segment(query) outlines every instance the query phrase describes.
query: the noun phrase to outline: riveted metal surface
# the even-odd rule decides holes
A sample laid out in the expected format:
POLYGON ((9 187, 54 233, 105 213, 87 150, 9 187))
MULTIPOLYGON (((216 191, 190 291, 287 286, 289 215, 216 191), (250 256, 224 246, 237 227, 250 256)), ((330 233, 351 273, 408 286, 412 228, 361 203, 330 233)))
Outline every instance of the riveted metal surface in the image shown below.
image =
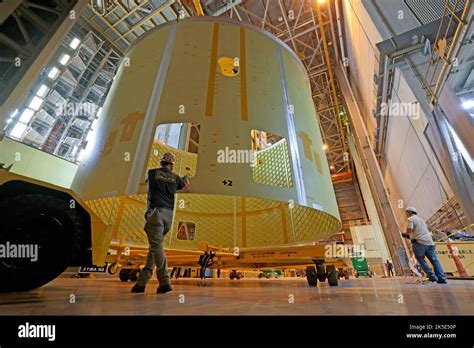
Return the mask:
POLYGON ((293 187, 293 180, 291 170, 291 165, 289 156, 287 143, 285 139, 284 139, 264 150, 256 152, 256 162, 253 168, 253 180, 258 183, 289 188, 293 187))
MULTIPOLYGON (((339 229, 340 222, 332 216, 324 212, 295 204, 292 209, 288 203, 251 197, 240 197, 221 195, 195 194, 177 194, 175 217, 172 229, 165 238, 165 245, 173 248, 190 249, 197 249, 199 242, 205 241, 213 245, 225 247, 253 247, 279 245, 296 243, 309 242, 319 239, 329 231, 339 229), (195 239, 191 240, 177 239, 179 222, 190 222, 196 225, 195 239)), ((113 237, 116 241, 123 234, 127 242, 146 245, 147 239, 143 229, 146 206, 146 193, 117 198, 105 198, 88 201, 89 207, 115 231, 113 237)), ((158 162, 164 152, 173 152, 176 158, 173 170, 177 175, 185 162, 191 166, 189 173, 195 173, 195 166, 197 161, 196 154, 180 151, 155 141, 153 148, 157 153, 152 151, 148 164, 149 168, 154 168, 153 164, 158 162)), ((277 147, 276 151, 263 151, 268 154, 274 153, 278 157, 281 150, 277 147)), ((283 141, 280 146, 287 146, 283 141)))
POLYGON ((147 244, 143 229, 147 187, 145 180, 148 169, 157 167, 164 152, 172 152, 176 158, 174 172, 191 177, 192 194, 178 194, 173 228, 166 237, 165 245, 172 248, 197 249, 199 241, 223 247, 257 247, 309 242, 326 238, 340 228, 339 216, 329 171, 321 149, 322 142, 309 84, 298 60, 276 40, 261 32, 230 22, 209 19, 174 23, 145 36, 127 51, 126 58, 131 58, 129 67, 122 64, 112 86, 97 129, 97 140, 88 150, 72 186, 108 224, 116 241, 124 234, 127 241, 147 244), (199 151, 197 155, 170 148, 155 141, 154 136, 157 125, 176 122, 200 124, 199 151), (217 154, 224 149, 252 151, 251 131, 256 129, 278 135, 285 139, 258 153, 255 167, 242 163, 221 162, 217 154), (231 78, 221 75, 213 62, 223 56, 240 58, 240 75, 231 78), (178 222, 190 222, 196 225, 195 240, 177 240, 178 222), (287 122, 287 113, 291 113, 291 123, 287 122))

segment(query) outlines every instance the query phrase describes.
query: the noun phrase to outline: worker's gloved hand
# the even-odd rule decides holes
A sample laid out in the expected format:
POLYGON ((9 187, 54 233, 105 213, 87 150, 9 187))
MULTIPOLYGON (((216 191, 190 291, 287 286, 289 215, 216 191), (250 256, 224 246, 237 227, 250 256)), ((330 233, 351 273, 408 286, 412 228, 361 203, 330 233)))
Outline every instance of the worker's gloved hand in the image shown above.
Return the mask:
POLYGON ((182 178, 185 183, 188 184, 189 184, 189 176, 185 176, 182 178))
POLYGON ((407 239, 410 239, 410 236, 406 233, 402 233, 402 236, 407 239))

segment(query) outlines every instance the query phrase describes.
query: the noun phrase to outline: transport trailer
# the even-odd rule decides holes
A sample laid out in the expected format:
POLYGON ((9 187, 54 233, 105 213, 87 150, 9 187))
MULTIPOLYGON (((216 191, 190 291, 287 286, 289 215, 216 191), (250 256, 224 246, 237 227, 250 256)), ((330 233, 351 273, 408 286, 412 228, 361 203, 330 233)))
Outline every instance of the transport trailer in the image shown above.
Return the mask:
MULTIPOLYGON (((338 286, 339 271, 344 269, 344 278, 348 279, 347 267, 349 267, 349 260, 341 258, 324 258, 326 249, 324 245, 302 245, 249 248, 220 248, 211 246, 207 243, 201 242, 199 246, 200 251, 165 248, 169 267, 196 267, 204 254, 211 254, 213 263, 210 268, 227 269, 231 270, 232 278, 239 279, 236 270, 249 269, 269 269, 273 268, 282 269, 306 266, 306 275, 309 286, 316 286, 318 281, 323 282, 327 279, 330 286, 338 286)), ((109 274, 116 274, 120 269, 119 276, 121 280, 134 280, 145 262, 148 251, 148 247, 144 245, 134 245, 126 244, 123 237, 120 242, 111 244, 110 249, 114 251, 107 258, 109 264, 109 274)))

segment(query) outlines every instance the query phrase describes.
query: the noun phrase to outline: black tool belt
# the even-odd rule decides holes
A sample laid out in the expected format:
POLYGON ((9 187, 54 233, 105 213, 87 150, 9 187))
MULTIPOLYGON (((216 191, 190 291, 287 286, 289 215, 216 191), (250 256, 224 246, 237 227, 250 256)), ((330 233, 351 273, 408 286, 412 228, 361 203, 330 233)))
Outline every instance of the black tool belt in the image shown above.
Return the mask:
POLYGON ((418 241, 415 239, 411 239, 411 241, 412 243, 416 243, 418 241))

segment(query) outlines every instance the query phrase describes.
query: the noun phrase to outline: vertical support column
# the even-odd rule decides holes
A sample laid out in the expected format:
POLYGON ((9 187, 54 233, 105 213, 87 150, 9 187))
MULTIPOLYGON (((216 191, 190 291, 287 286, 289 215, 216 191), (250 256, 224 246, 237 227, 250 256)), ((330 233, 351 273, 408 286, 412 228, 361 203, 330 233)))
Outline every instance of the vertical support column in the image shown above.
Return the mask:
POLYGON ((213 28, 211 48, 211 57, 209 64, 209 68, 208 85, 206 103, 205 116, 209 117, 213 116, 213 108, 214 102, 215 84, 217 64, 217 53, 219 37, 219 23, 214 23, 213 28))
POLYGON ((247 88, 247 77, 246 47, 245 32, 245 28, 241 26, 240 31, 240 62, 241 94, 241 120, 248 121, 248 111, 247 88))
POLYGON ((397 275, 403 275, 403 268, 398 256, 397 251, 398 247, 404 245, 401 236, 400 231, 393 208, 389 199, 382 174, 376 157, 369 140, 366 128, 364 127, 362 116, 351 88, 345 71, 339 66, 336 70, 336 74, 341 90, 353 133, 356 147, 361 159, 377 209, 378 214, 382 224, 384 234, 390 254, 394 256, 394 264, 397 275))
POLYGON ((465 165, 460 150, 453 145, 451 132, 449 126, 453 129, 463 146, 467 156, 473 156, 474 150, 474 138, 471 133, 474 126, 472 118, 461 108, 459 99, 454 93, 449 86, 445 86, 443 89, 439 99, 439 103, 434 108, 434 128, 438 131, 433 131, 433 135, 439 137, 437 144, 444 145, 434 150, 438 155, 445 159, 443 164, 444 170, 452 173, 452 175, 448 175, 452 189, 453 189, 464 212, 469 221, 474 222, 474 185, 465 165))
POLYGON ((234 240, 233 246, 236 247, 237 245, 237 198, 235 195, 233 198, 233 235, 234 237, 233 242, 234 240))
POLYGON ((114 224, 112 232, 112 239, 116 239, 118 235, 119 228, 121 223, 125 208, 126 202, 126 198, 127 197, 123 196, 119 198, 119 205, 118 210, 117 217, 114 224))
POLYGON ((280 213, 282 229, 283 237, 283 242, 284 244, 288 244, 288 234, 287 221, 286 217, 285 204, 281 202, 280 205, 280 213))
POLYGON ((298 148, 297 137, 293 117, 292 108, 290 108, 291 103, 287 89, 286 78, 282 56, 281 46, 277 46, 277 55, 280 71, 280 75, 283 94, 285 109, 285 113, 287 124, 289 137, 288 141, 293 167, 293 172, 295 180, 298 200, 298 204, 306 206, 307 202, 302 171, 298 148))
POLYGON ((149 151, 149 145, 154 134, 153 126, 160 101, 172 55, 176 33, 176 25, 173 25, 168 37, 160 66, 157 73, 147 109, 140 134, 137 146, 134 152, 132 168, 130 174, 125 193, 127 195, 137 192, 142 174, 143 171, 146 167, 149 151), (139 155, 137 154, 147 154, 147 156, 139 155))
POLYGON ((245 197, 241 197, 241 218, 242 240, 242 247, 247 247, 247 232, 246 219, 247 215, 246 213, 246 209, 245 204, 246 206, 246 201, 245 197))
POLYGON ((354 140, 352 135, 348 135, 348 139, 349 147, 357 173, 362 194, 370 221, 372 226, 377 248, 378 248, 382 261, 392 258, 388 250, 386 242, 383 238, 384 234, 377 211, 375 202, 370 190, 370 188, 367 177, 364 170, 362 162, 356 150, 354 140))

